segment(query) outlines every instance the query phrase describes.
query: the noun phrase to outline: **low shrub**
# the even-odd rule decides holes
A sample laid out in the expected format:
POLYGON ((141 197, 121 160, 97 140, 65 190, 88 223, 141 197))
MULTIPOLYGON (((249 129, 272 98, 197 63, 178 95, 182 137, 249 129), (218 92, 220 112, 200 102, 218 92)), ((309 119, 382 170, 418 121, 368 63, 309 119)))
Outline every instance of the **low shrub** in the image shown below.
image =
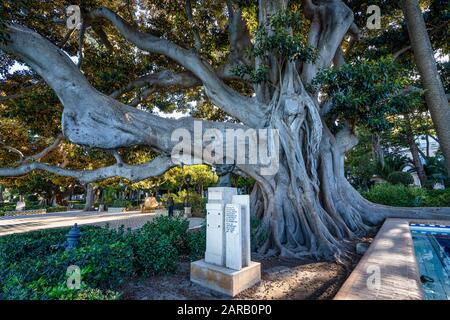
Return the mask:
POLYGON ((413 176, 410 173, 406 172, 396 171, 391 173, 390 173, 387 178, 388 182, 395 185, 400 184, 406 186, 408 186, 414 184, 414 180, 413 176))
POLYGON ((203 227, 199 230, 197 230, 188 232, 187 240, 187 244, 189 255, 190 260, 193 261, 198 260, 204 257, 204 254, 206 250, 206 227, 203 227))
POLYGON ((0 204, 0 216, 4 216, 6 212, 16 211, 15 210, 16 206, 14 204, 4 203, 5 204, 0 204))
POLYGON ((362 195, 371 202, 398 207, 446 207, 450 206, 450 189, 440 190, 431 190, 415 187, 410 187, 399 184, 395 185, 384 183, 382 184, 378 184, 374 186, 367 192, 362 192, 362 195))
POLYGON ((164 235, 157 237, 149 233, 145 233, 137 236, 136 246, 134 247, 135 251, 136 259, 138 270, 140 272, 147 276, 165 272, 174 272, 178 266, 179 254, 177 248, 173 246, 168 236, 164 235))
POLYGON ((423 205, 427 207, 450 207, 450 187, 449 189, 439 190, 427 190, 427 195, 423 201, 423 205))
POLYGON ((70 228, 51 229, 0 237, 0 300, 5 299, 25 300, 32 299, 74 299, 87 300, 118 299, 121 295, 115 290, 128 278, 135 275, 150 275, 175 271, 182 256, 188 256, 192 259, 198 259, 204 254, 206 243, 205 228, 196 232, 188 232, 188 220, 181 218, 158 217, 141 228, 133 231, 122 228, 115 230, 91 226, 80 226, 81 235, 79 246, 69 251, 65 250, 66 236, 70 228), (67 288, 66 282, 68 278, 67 271, 70 265, 79 266, 81 274, 81 288, 77 290, 67 288))
POLYGON ((68 207, 64 206, 57 206, 55 207, 48 207, 47 209, 47 213, 61 212, 65 212, 68 211, 68 207))
POLYGON ((126 208, 131 207, 132 204, 131 201, 125 200, 115 199, 109 206, 109 207, 113 207, 126 208))
POLYGON ((171 218, 162 216, 157 218, 146 224, 133 235, 132 239, 132 243, 134 251, 138 270, 145 275, 157 274, 164 272, 172 272, 176 270, 178 263, 180 254, 184 253, 188 250, 187 245, 187 232, 189 224, 188 220, 181 218, 171 218))
POLYGON ((116 300, 120 299, 121 295, 119 292, 108 290, 103 291, 99 289, 87 288, 83 286, 77 290, 69 289, 66 284, 65 284, 52 288, 48 295, 50 300, 116 300))
POLYGON ((69 205, 71 206, 70 207, 75 210, 83 210, 85 206, 85 203, 73 203, 69 205))
POLYGON ((37 201, 33 202, 27 202, 26 200, 25 210, 30 210, 45 209, 45 205, 44 205, 37 201))
POLYGON ((14 211, 16 207, 16 205, 15 204, 7 203, 0 203, 0 213, 3 212, 10 211, 14 211))
POLYGON ((0 299, 59 299, 72 298, 83 299, 112 298, 116 296, 110 290, 120 285, 125 278, 133 274, 133 249, 127 244, 125 232, 93 227, 81 227, 82 236, 79 247, 66 252, 63 245, 69 228, 33 232, 2 237, 0 239, 0 299), (79 267, 81 271, 82 288, 76 292, 67 288, 66 283, 67 278, 66 273, 67 269, 71 264, 79 267))

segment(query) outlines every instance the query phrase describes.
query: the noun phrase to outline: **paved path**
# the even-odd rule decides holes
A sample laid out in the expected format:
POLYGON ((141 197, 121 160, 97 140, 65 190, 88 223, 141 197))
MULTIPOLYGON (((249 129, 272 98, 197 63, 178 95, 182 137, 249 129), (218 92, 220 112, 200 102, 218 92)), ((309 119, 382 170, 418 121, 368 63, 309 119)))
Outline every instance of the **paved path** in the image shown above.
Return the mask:
MULTIPOLYGON (((143 226, 146 222, 150 221, 159 215, 155 213, 143 213, 137 212, 117 213, 70 211, 65 212, 45 214, 27 215, 20 215, 8 217, 0 217, 0 236, 17 233, 53 228, 71 226, 76 223, 79 225, 93 225, 104 226, 108 223, 111 228, 117 228, 123 225, 127 228, 137 229, 143 226)), ((198 228, 204 223, 204 219, 200 218, 190 218, 190 229, 198 228)))

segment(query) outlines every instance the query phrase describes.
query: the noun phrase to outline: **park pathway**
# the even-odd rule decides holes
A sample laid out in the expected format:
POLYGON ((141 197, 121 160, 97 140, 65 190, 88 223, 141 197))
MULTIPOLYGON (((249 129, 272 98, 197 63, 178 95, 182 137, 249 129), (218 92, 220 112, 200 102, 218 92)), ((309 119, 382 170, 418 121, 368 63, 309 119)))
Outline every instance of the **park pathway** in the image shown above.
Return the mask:
MULTIPOLYGON (((17 233, 21 233, 26 232, 45 229, 71 226, 76 223, 79 225, 93 225, 104 226, 108 223, 111 228, 119 228, 122 224, 126 228, 136 229, 142 227, 146 222, 150 221, 160 214, 154 213, 144 213, 136 212, 118 213, 96 212, 71 211, 65 212, 43 214, 10 216, 0 217, 0 236, 17 233)), ((190 218, 190 229, 198 228, 204 223, 204 219, 200 218, 190 218)))

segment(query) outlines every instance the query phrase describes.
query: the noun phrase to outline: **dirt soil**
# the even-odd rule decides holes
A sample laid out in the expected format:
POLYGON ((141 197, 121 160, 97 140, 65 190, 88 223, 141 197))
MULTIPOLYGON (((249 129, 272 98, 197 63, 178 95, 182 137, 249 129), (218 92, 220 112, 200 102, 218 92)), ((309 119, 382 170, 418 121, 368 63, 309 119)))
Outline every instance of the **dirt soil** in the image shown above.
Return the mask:
MULTIPOLYGON (((357 256, 347 267, 333 262, 318 262, 294 260, 282 260, 277 258, 261 259, 254 255, 251 259, 262 263, 262 279, 261 283, 244 291, 233 299, 270 300, 274 299, 299 300, 315 300, 332 299, 351 272, 359 259, 357 256)), ((195 299, 201 300, 218 299, 230 299, 225 296, 206 289, 190 282, 189 277, 190 267, 189 262, 182 262, 175 274, 136 279, 124 284, 120 290, 123 294, 123 299, 148 300, 170 299, 174 300, 195 299)))

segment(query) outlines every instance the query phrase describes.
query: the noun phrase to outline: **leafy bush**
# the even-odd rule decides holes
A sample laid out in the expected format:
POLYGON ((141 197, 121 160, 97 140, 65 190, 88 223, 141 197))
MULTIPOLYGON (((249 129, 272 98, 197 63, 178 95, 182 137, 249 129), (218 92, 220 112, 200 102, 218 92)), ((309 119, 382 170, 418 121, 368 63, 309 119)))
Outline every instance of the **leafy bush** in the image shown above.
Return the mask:
POLYGON ((63 245, 69 228, 33 232, 2 237, 0 239, 0 299, 64 299, 68 298, 85 299, 115 298, 117 294, 110 291, 122 282, 125 277, 130 276, 133 272, 132 260, 133 256, 132 248, 126 242, 127 238, 123 230, 116 231, 103 228, 91 227, 81 227, 82 236, 79 247, 69 251, 65 250, 63 245), (82 289, 74 291, 66 288, 66 272, 69 265, 75 265, 81 268, 82 289))
POLYGON ((410 187, 399 184, 395 185, 385 183, 381 184, 378 184, 373 187, 367 192, 362 192, 363 196, 370 201, 381 204, 400 207, 446 207, 450 206, 450 189, 440 190, 430 190, 414 187, 410 187))
POLYGON ((65 212, 68 211, 68 207, 64 206, 57 206, 55 207, 48 207, 47 209, 47 213, 61 212, 65 212))
POLYGON ((178 251, 172 244, 169 237, 165 235, 159 237, 149 234, 145 234, 138 237, 137 246, 135 247, 136 259, 140 271, 145 275, 151 275, 166 272, 173 272, 176 270, 178 263, 179 255, 178 251))
POLYGON ((381 204, 400 207, 420 207, 426 195, 426 190, 414 187, 409 187, 402 185, 394 185, 386 183, 378 184, 371 188, 368 192, 364 192, 363 196, 370 201, 381 204))
POLYGON ((70 228, 44 230, 0 237, 0 299, 76 299, 85 300, 118 299, 121 295, 114 290, 126 279, 136 274, 148 275, 175 271, 182 255, 196 259, 202 256, 205 249, 205 228, 199 232, 188 232, 188 220, 179 218, 158 217, 140 229, 133 231, 122 228, 115 230, 90 226, 80 226, 81 235, 79 246, 69 251, 65 251, 66 236, 70 228), (77 290, 67 289, 67 268, 72 265, 79 266, 81 274, 81 288, 77 290))
POLYGON ((414 182, 414 180, 411 174, 407 172, 395 171, 388 175, 387 179, 389 182, 390 183, 396 185, 396 184, 400 184, 405 186, 412 185, 414 182))
POLYGON ((126 200, 116 199, 108 206, 112 207, 116 207, 127 208, 131 206, 131 201, 126 200))
POLYGON ((29 195, 25 196, 25 202, 39 202, 39 199, 37 195, 29 195))
POLYGON ((192 262, 193 261, 198 260, 205 256, 204 255, 206 248, 206 229, 207 228, 203 227, 199 230, 188 232, 187 241, 187 245, 189 252, 189 256, 192 262))
POLYGON ((426 162, 424 166, 424 169, 428 178, 429 183, 432 185, 435 183, 443 183, 446 187, 450 187, 450 182, 448 173, 446 167, 444 158, 441 152, 442 151, 438 151, 435 157, 426 157, 426 162))
POLYGON ((112 300, 116 300, 120 299, 121 295, 119 292, 114 291, 110 290, 102 291, 98 289, 86 288, 82 286, 79 290, 75 290, 69 289, 65 284, 53 288, 49 293, 49 298, 53 300, 112 300))
POLYGON ((179 218, 159 217, 154 220, 146 224, 134 234, 132 241, 133 248, 134 248, 137 265, 138 270, 143 272, 146 275, 157 274, 163 272, 172 272, 176 270, 178 263, 180 254, 187 251, 186 245, 187 241, 187 232, 189 224, 188 220, 179 218))
POLYGON ((116 192, 113 186, 107 186, 102 192, 102 203, 109 205, 114 201, 116 192))
POLYGON ((70 207, 75 210, 83 210, 85 206, 85 203, 72 203, 74 204, 70 204, 70 207))
POLYGON ((4 203, 2 204, 0 204, 0 216, 2 216, 6 213, 5 212, 11 211, 15 211, 16 206, 14 204, 4 203))
POLYGON ((26 201, 25 211, 26 210, 30 210, 45 209, 45 206, 41 204, 41 203, 37 201, 35 202, 30 202, 26 201))
POLYGON ((11 203, 3 202, 5 203, 0 203, 0 210, 9 211, 11 210, 12 207, 12 210, 14 210, 16 205, 12 203, 11 203))
POLYGON ((423 205, 429 207, 450 207, 450 189, 447 189, 443 190, 427 190, 427 195, 423 202, 423 205))

